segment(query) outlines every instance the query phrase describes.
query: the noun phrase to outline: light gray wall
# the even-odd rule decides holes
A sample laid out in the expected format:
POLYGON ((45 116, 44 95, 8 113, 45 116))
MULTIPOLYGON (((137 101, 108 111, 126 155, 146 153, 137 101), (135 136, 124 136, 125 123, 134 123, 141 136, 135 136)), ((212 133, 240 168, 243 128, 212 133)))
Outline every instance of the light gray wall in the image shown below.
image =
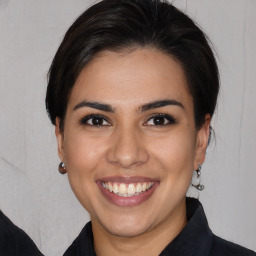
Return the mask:
MULTIPOLYGON (((28 233, 47 256, 61 255, 77 235, 88 219, 88 215, 75 198, 69 186, 66 176, 59 176, 57 169, 58 161, 54 132, 45 112, 44 101, 46 86, 46 76, 50 63, 64 33, 73 20, 88 6, 95 2, 87 0, 0 0, 0 207, 14 222, 28 233)), ((198 22, 211 38, 218 53, 222 85, 217 114, 214 119, 213 124, 216 134, 216 142, 208 148, 207 159, 202 169, 203 183, 207 188, 199 195, 207 214, 212 230, 220 236, 256 250, 256 177, 255 164, 256 120, 255 116, 256 78, 255 70, 256 50, 256 0, 175 0, 174 3, 198 22)))

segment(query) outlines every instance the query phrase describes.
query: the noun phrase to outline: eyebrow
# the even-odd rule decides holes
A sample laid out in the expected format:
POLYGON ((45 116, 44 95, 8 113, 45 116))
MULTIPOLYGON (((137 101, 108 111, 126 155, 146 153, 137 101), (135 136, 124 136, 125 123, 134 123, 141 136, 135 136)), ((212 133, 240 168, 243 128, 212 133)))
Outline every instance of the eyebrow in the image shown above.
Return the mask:
POLYGON ((163 99, 165 100, 160 100, 152 102, 146 104, 141 106, 139 110, 141 112, 147 111, 153 109, 162 107, 171 105, 178 106, 184 109, 184 108, 183 104, 175 100, 171 99, 163 99))
MULTIPOLYGON (((183 104, 175 100, 171 99, 166 99, 162 100, 159 100, 148 103, 143 105, 139 108, 139 112, 144 112, 153 109, 171 105, 174 106, 180 106, 178 107, 184 108, 183 104)), ((100 110, 107 112, 114 113, 115 111, 112 107, 111 105, 97 102, 91 102, 84 100, 76 105, 73 109, 73 111, 74 111, 80 108, 87 107, 88 107, 100 110)))
POLYGON ((79 103, 72 109, 75 110, 76 110, 83 107, 88 107, 100 110, 107 112, 109 112, 113 113, 114 111, 114 110, 110 105, 97 102, 93 102, 83 101, 79 103))

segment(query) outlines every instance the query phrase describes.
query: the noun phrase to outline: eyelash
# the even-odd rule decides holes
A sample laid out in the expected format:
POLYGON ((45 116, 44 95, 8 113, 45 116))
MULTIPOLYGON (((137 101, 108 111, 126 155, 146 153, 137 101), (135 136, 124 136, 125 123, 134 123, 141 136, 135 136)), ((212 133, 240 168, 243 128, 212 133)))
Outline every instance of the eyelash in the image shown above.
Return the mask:
POLYGON ((88 115, 82 118, 79 123, 82 125, 93 126, 99 127, 104 126, 110 126, 111 124, 105 116, 98 114, 92 114, 88 115), (89 124, 88 121, 94 119, 92 118, 97 118, 103 121, 103 122, 107 122, 109 124, 105 125, 107 124, 102 124, 96 125, 92 123, 93 124, 89 124))
MULTIPOLYGON (((161 127, 174 124, 176 123, 176 121, 172 116, 165 114, 154 114, 143 124, 146 126, 154 126, 161 127), (166 119, 164 120, 164 124, 146 124, 148 123, 155 118, 160 118, 158 117, 166 119), (166 122, 167 120, 167 124, 166 122)), ((111 124, 109 120, 104 116, 99 114, 91 114, 82 118, 79 123, 82 125, 92 126, 96 127, 107 126, 111 126, 111 124), (92 124, 94 123, 89 124, 88 121, 91 120, 92 122, 93 118, 97 118, 103 122, 103 124, 92 124), (104 124, 104 122, 107 122, 107 124, 104 124)))
POLYGON ((147 126, 156 126, 161 127, 174 124, 176 123, 176 120, 171 116, 167 114, 155 114, 151 116, 146 123, 147 123, 155 118, 163 118, 165 119, 164 124, 157 124, 159 125, 153 124, 144 124, 147 126), (167 119, 167 124, 166 122, 167 119))

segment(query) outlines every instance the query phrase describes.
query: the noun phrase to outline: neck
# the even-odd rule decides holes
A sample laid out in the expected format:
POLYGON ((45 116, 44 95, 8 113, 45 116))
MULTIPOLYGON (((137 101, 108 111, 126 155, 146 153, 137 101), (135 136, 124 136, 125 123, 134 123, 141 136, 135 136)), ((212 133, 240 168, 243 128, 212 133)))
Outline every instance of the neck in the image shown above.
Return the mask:
POLYGON ((177 209, 168 216, 160 223, 151 229, 144 232, 144 233, 134 237, 119 237, 111 234, 99 224, 96 220, 92 219, 92 225, 94 240, 94 246, 97 256, 111 256, 115 255, 126 256, 130 255, 137 256, 145 255, 150 256, 155 256, 160 254, 164 249, 181 231, 187 223, 185 199, 183 204, 177 209))

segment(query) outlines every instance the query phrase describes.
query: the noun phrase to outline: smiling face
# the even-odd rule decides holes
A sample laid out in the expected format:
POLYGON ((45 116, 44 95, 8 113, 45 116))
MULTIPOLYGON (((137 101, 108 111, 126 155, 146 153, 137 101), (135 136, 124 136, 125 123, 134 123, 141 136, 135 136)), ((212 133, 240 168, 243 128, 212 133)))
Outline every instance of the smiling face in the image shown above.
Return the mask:
POLYGON ((69 180, 72 188, 79 201, 88 211, 91 217, 94 231, 101 230, 109 234, 125 237, 130 237, 162 231, 167 227, 171 226, 174 233, 179 232, 186 222, 185 195, 191 180, 192 172, 204 159, 208 136, 210 118, 206 115, 206 120, 200 130, 196 130, 194 121, 193 100, 188 91, 183 71, 180 65, 170 57, 154 49, 141 49, 124 54, 108 51, 102 52, 89 63, 80 74, 72 90, 68 104, 65 120, 63 134, 59 128, 59 120, 57 120, 56 131, 60 159, 65 162, 69 180))

